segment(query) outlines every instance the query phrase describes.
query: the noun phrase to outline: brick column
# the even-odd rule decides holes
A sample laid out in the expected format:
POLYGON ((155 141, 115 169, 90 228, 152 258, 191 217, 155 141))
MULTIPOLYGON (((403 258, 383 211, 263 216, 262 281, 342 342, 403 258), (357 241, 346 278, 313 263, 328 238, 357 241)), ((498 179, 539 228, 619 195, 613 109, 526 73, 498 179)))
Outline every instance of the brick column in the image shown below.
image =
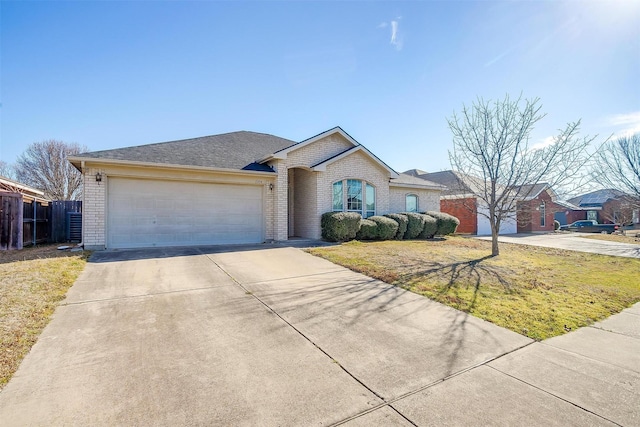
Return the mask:
POLYGON ((105 249, 106 243, 106 238, 105 234, 106 228, 106 190, 108 179, 104 170, 96 168, 85 168, 83 175, 84 190, 83 199, 83 243, 86 249, 95 250, 101 250, 105 249), (96 175, 99 171, 102 175, 102 181, 96 182, 96 175))
POLYGON ((288 240, 288 172, 284 161, 278 161, 273 165, 277 173, 277 178, 274 187, 274 230, 274 239, 277 241, 283 241, 288 240))

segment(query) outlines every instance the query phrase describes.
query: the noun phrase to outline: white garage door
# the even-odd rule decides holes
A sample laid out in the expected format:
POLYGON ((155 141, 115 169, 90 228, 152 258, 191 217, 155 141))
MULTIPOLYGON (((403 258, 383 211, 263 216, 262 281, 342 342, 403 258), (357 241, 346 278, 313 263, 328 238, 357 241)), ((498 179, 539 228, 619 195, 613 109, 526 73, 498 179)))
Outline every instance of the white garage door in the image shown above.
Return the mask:
MULTIPOLYGON (((500 235, 511 234, 517 233, 517 222, 514 214, 513 215, 505 216, 502 220, 499 232, 500 235)), ((489 221, 487 217, 483 215, 477 214, 477 235, 482 236, 491 235, 491 226, 489 221)), ((483 212, 488 216, 488 208, 479 205, 478 210, 479 212, 483 212)))
POLYGON ((203 245, 238 243, 257 243, 263 241, 263 207, 261 186, 234 185, 117 178, 110 178, 108 182, 107 239, 108 248, 126 248, 203 245))

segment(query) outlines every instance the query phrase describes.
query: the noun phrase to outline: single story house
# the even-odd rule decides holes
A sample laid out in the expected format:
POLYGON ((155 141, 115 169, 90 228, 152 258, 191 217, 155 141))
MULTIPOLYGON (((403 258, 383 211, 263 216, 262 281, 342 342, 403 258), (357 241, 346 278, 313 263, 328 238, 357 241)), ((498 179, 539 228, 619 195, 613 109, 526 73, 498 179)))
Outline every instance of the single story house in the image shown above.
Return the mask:
MULTIPOLYGON (((449 170, 431 173, 427 173, 417 169, 413 169, 403 172, 415 177, 439 184, 447 188, 442 191, 440 202, 440 211, 451 214, 461 220, 456 232, 477 235, 491 235, 491 227, 488 218, 488 206, 475 195, 480 193, 483 185, 482 180, 456 171, 449 170)), ((516 213, 503 219, 500 227, 499 234, 512 234, 517 232, 516 213)))
POLYGON ((640 223, 640 200, 617 189, 601 189, 572 198, 567 201, 571 204, 577 206, 579 210, 573 212, 572 218, 574 221, 585 219, 598 221, 600 223, 615 223, 629 225, 636 225, 640 223))
POLYGON ((363 217, 403 211, 415 207, 420 210, 438 210, 442 186, 395 171, 338 126, 299 142, 267 134, 243 131, 183 140, 86 153, 70 157, 70 161, 83 175, 83 243, 87 249, 155 247, 247 243, 288 240, 292 236, 316 239, 321 238, 320 215, 329 211, 359 212, 363 217))
POLYGON ((519 200, 517 203, 517 233, 554 232, 554 225, 555 213, 564 208, 556 203, 557 195, 548 183, 536 183, 538 184, 524 185, 518 188, 517 197, 519 200))

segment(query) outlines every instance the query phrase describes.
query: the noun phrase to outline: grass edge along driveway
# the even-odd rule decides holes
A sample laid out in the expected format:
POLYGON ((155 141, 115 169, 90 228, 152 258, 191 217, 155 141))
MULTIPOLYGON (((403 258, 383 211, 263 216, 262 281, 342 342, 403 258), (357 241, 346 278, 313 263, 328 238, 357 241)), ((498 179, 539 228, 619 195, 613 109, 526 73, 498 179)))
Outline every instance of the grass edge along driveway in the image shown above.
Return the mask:
POLYGON ((0 251, 0 390, 6 385, 49 321, 59 302, 65 298, 67 292, 84 268, 90 252, 78 252, 58 251, 55 245, 44 245, 13 251, 0 251))
POLYGON ((529 246, 501 243, 501 255, 491 258, 490 242, 453 236, 445 239, 432 240, 364 242, 354 241, 335 246, 308 249, 310 253, 369 276, 406 289, 534 339, 540 340, 559 335, 604 319, 640 301, 640 260, 529 246))

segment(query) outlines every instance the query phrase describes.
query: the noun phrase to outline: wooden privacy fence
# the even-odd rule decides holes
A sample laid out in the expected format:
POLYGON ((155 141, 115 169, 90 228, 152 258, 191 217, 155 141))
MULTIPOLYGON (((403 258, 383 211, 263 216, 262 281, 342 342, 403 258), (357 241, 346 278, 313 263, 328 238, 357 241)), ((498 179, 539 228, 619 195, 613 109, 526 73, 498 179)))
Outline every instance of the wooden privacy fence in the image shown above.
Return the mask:
POLYGON ((82 237, 82 201, 50 201, 51 219, 51 232, 50 241, 55 243, 66 242, 80 242, 82 237))
POLYGON ((30 201, 23 201, 23 245, 34 245, 40 243, 44 243, 49 241, 50 231, 50 215, 49 202, 37 200, 32 200, 30 201))
POLYGON ((23 242, 23 220, 22 195, 15 193, 0 192, 0 250, 17 249, 21 249, 23 242))
POLYGON ((0 192, 0 250, 20 249, 24 246, 33 245, 40 243, 80 242, 82 237, 82 201, 62 201, 24 200, 22 194, 14 193, 0 192))

